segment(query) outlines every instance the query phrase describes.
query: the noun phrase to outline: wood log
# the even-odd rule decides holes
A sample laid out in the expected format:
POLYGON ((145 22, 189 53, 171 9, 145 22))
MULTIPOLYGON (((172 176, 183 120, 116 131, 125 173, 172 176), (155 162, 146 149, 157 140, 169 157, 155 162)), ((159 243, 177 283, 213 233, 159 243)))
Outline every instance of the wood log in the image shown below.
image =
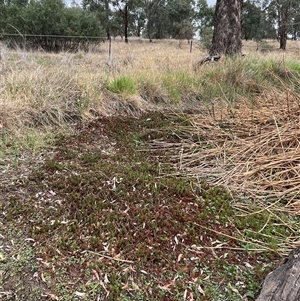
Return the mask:
POLYGON ((268 275, 264 281, 261 291, 256 301, 300 301, 300 247, 298 247, 292 251, 284 263, 268 275))
POLYGON ((213 56, 207 56, 201 59, 198 63, 198 65, 202 65, 207 62, 217 62, 221 57, 220 55, 217 55, 213 56))

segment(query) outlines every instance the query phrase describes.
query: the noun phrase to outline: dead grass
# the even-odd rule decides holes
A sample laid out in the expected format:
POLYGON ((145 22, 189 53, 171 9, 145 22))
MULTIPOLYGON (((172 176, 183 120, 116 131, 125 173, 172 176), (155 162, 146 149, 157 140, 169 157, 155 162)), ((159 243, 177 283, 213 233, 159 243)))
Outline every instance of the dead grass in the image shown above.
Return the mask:
MULTIPOLYGON (((201 93, 201 78, 207 82, 206 76, 210 68, 203 69, 195 76, 194 69, 195 64, 204 54, 194 40, 193 52, 190 53, 190 46, 187 42, 169 41, 156 41, 152 43, 142 40, 134 40, 127 44, 117 40, 112 42, 112 53, 110 58, 108 52, 108 43, 100 44, 98 51, 94 53, 90 52, 50 54, 44 53, 17 51, 11 51, 1 46, 1 74, 0 99, 1 125, 8 128, 17 128, 67 124, 75 120, 89 118, 99 114, 116 114, 115 109, 111 113, 111 99, 115 102, 123 102, 135 107, 140 104, 143 111, 159 104, 177 107, 185 101, 190 102, 201 93), (105 88, 105 83, 116 79, 122 76, 130 77, 138 87, 136 95, 124 98, 108 93, 105 88), (185 87, 180 74, 185 76, 188 80, 189 94, 185 87)), ((246 53, 255 53, 254 42, 245 42, 244 48, 246 53)), ((278 57, 278 53, 271 52, 266 56, 262 55, 261 60, 269 60, 273 57, 278 57)), ((297 57, 296 53, 292 52, 288 54, 279 54, 279 59, 297 57)), ((297 41, 294 46, 299 48, 297 41)))
MULTIPOLYGON (((198 179, 205 178, 214 186, 226 187, 237 201, 235 207, 241 212, 241 216, 256 216, 265 211, 270 217, 266 222, 265 226, 274 222, 271 217, 275 217, 279 224, 287 224, 280 217, 282 212, 299 217, 300 213, 300 181, 299 174, 300 158, 299 137, 300 133, 299 122, 300 109, 299 80, 299 74, 293 73, 283 65, 274 73, 266 70, 276 83, 272 89, 262 86, 249 98, 238 97, 238 101, 232 101, 226 97, 213 100, 202 107, 202 112, 193 116, 192 127, 177 129, 178 133, 184 137, 189 130, 193 133, 179 143, 173 144, 157 141, 151 146, 157 149, 172 149, 175 154, 173 160, 176 162, 173 167, 174 173, 198 179)), ((299 228, 295 223, 288 223, 292 234, 288 237, 284 236, 277 240, 276 250, 282 254, 287 254, 294 248, 300 244, 298 237, 299 228)), ((261 240, 256 237, 252 239, 247 239, 248 243, 259 245, 267 250, 269 247, 261 240)), ((230 78, 235 82, 235 86, 248 83, 242 77, 237 79, 230 78)), ((261 229, 256 233, 261 233, 261 229)))

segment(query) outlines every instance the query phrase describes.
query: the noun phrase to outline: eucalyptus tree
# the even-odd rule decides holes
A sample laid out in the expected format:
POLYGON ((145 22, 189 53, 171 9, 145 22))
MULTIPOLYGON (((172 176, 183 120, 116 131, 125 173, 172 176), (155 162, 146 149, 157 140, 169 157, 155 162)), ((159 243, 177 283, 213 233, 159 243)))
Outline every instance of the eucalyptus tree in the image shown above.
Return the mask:
POLYGON ((152 36, 154 23, 155 17, 156 16, 161 12, 161 8, 165 7, 165 0, 144 0, 144 4, 146 17, 146 30, 147 36, 150 42, 152 41, 152 36))
POLYGON ((242 36, 245 40, 254 39, 259 39, 259 30, 262 24, 262 18, 263 14, 261 9, 260 8, 257 4, 255 0, 246 0, 248 1, 244 1, 242 9, 242 36))
POLYGON ((104 28, 103 28, 101 23, 98 18, 97 14, 92 12, 88 12, 80 7, 73 6, 75 7, 66 7, 64 13, 65 17, 66 25, 64 29, 64 34, 68 36, 101 36, 105 34, 104 28))
POLYGON ((5 31, 7 15, 7 7, 4 0, 0 0, 0 32, 4 32, 5 31))
POLYGON ((125 42, 128 43, 128 32, 130 20, 134 11, 139 7, 143 7, 144 2, 142 1, 144 0, 112 0, 111 3, 113 7, 115 13, 117 13, 121 14, 123 22, 123 26, 125 42))
POLYGON ((96 13, 99 19, 99 20, 105 28, 106 32, 107 39, 111 38, 111 31, 112 23, 111 25, 112 12, 110 7, 111 1, 112 0, 82 0, 82 5, 83 9, 87 10, 93 13, 96 13))
POLYGON ((65 3, 61 0, 34 0, 30 2, 26 11, 26 24, 25 33, 33 34, 38 35, 64 35, 67 24, 65 16, 65 3))
POLYGON ((263 3, 264 10, 273 15, 275 25, 274 26, 277 30, 277 36, 280 45, 279 48, 286 51, 287 40, 289 29, 292 23, 293 18, 298 14, 300 7, 300 0, 265 0, 263 3))
POLYGON ((1 17, 0 24, 2 28, 2 32, 3 31, 7 33, 12 33, 16 34, 25 32, 24 31, 24 27, 26 22, 26 18, 24 15, 27 8, 29 4, 29 0, 12 0, 4 1, 2 0, 0 7, 1 9, 1 17))
POLYGON ((278 34, 280 46, 279 48, 286 51, 287 37, 289 27, 294 11, 293 4, 294 0, 276 0, 275 3, 278 13, 278 34))
POLYGON ((168 33, 170 37, 177 38, 179 35, 180 31, 184 28, 192 28, 192 24, 194 12, 193 8, 195 4, 193 0, 168 0, 167 3, 168 14, 169 24, 168 33))
POLYGON ((131 30, 133 34, 137 36, 137 37, 141 37, 142 33, 142 32, 145 28, 146 20, 146 15, 144 7, 139 6, 134 9, 133 10, 131 14, 131 24, 129 24, 131 30))
POLYGON ((207 0, 198 0, 196 4, 193 19, 196 29, 199 30, 199 36, 202 37, 203 33, 203 32, 206 28, 210 28, 213 26, 213 22, 215 7, 211 6, 208 5, 207 0))
POLYGON ((300 36, 300 11, 298 11, 294 17, 293 16, 289 32, 292 36, 292 40, 297 40, 300 36))
POLYGON ((214 29, 212 41, 212 46, 209 53, 211 57, 218 57, 224 54, 226 55, 237 54, 241 53, 242 42, 241 25, 242 0, 217 0, 215 12, 214 17, 214 29))
POLYGON ((166 0, 158 1, 159 0, 154 0, 152 1, 151 14, 151 18, 148 19, 147 28, 147 35, 151 42, 152 37, 153 38, 160 39, 168 37, 169 19, 169 13, 166 0))

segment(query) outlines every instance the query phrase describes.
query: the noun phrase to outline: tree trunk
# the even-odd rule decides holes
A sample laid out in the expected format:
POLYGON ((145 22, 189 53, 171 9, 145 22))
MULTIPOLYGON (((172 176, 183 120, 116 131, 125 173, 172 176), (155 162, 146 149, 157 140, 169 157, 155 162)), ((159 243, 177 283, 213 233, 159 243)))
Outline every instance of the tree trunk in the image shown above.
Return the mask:
POLYGON ((242 0, 217 0, 215 13, 214 18, 214 29, 212 42, 212 46, 210 52, 209 51, 210 56, 220 56, 224 54, 226 55, 239 54, 241 53, 242 42, 241 33, 241 18, 242 0))
POLYGON ((274 271, 267 276, 263 284, 262 289, 259 296, 256 301, 300 301, 300 287, 299 283, 300 279, 300 246, 293 251, 291 253, 287 259, 284 264, 279 267, 274 271))
POLYGON ((110 40, 111 36, 110 31, 110 27, 109 12, 109 4, 108 0, 105 1, 105 5, 106 21, 106 29, 107 39, 110 40))
POLYGON ((287 40, 287 28, 285 29, 286 28, 282 28, 281 31, 279 38, 280 38, 279 43, 280 41, 280 49, 282 50, 286 50, 287 40))
POLYGON ((149 41, 152 42, 152 32, 151 34, 152 23, 151 23, 152 21, 151 16, 152 18, 151 13, 149 9, 148 16, 148 21, 147 25, 148 37, 149 41))
POLYGON ((126 2, 124 10, 124 29, 125 43, 128 43, 128 5, 126 2))
POLYGON ((283 3, 281 7, 278 5, 279 11, 278 13, 279 17, 278 24, 279 22, 278 30, 280 46, 280 49, 285 50, 286 50, 287 38, 288 29, 291 18, 292 8, 292 0, 287 1, 284 6, 283 3))

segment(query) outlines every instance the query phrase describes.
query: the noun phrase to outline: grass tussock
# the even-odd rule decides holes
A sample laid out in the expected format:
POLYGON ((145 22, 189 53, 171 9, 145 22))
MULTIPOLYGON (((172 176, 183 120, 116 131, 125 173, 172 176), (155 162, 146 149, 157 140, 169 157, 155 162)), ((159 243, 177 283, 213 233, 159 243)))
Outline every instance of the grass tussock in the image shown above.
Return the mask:
POLYGON ((120 94, 126 97, 126 96, 133 95, 136 93, 136 88, 135 84, 131 78, 130 77, 122 76, 120 77, 119 77, 106 84, 106 88, 110 91, 117 94, 120 94))

